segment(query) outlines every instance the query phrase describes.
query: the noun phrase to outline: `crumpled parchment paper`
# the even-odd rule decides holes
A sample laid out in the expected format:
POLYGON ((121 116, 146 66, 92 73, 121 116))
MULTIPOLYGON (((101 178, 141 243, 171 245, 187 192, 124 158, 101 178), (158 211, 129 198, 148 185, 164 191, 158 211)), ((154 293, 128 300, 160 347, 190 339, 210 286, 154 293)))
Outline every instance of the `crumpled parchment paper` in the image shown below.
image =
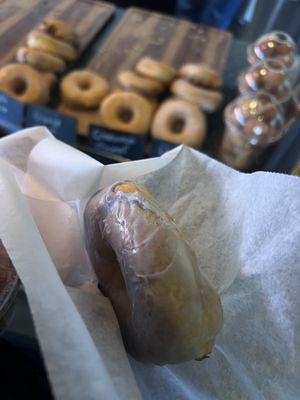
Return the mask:
POLYGON ((187 147, 179 147, 159 158, 105 166, 53 138, 45 128, 39 127, 25 130, 0 140, 0 236, 24 284, 54 395, 58 399, 170 399, 300 399, 300 334, 300 178, 270 173, 241 174, 187 147), (83 245, 82 213, 89 197, 99 189, 120 179, 132 179, 144 185, 187 233, 197 254, 201 270, 220 293, 224 312, 224 324, 210 359, 169 366, 143 365, 129 357, 130 364, 123 348, 117 323, 109 301, 95 290, 96 279, 83 245))

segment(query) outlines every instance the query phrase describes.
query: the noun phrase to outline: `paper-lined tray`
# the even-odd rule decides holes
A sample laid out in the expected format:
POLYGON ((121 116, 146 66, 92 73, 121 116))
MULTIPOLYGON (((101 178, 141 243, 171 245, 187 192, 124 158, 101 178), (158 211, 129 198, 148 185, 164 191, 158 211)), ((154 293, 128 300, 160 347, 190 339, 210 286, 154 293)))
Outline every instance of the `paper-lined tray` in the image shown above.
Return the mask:
POLYGON ((71 23, 78 34, 80 39, 79 54, 83 52, 94 37, 104 26, 115 11, 115 6, 109 3, 105 2, 90 0, 52 0, 47 2, 38 0, 28 1, 6 0, 1 2, 1 6, 0 21, 1 25, 0 30, 0 67, 15 60, 16 49, 25 44, 25 36, 40 22, 46 18, 56 18, 65 20, 71 23), (16 30, 16 23, 18 28, 16 30))

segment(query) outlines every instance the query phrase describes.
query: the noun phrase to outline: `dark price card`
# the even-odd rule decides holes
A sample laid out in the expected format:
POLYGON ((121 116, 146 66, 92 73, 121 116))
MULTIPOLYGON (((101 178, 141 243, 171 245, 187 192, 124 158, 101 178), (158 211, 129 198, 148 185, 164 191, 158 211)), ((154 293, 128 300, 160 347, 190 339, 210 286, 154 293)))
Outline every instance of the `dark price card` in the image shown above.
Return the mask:
POLYGON ((68 116, 46 107, 34 105, 28 105, 26 110, 25 121, 25 127, 40 126, 46 126, 53 135, 58 139, 69 144, 75 144, 77 140, 77 136, 76 131, 77 122, 75 118, 68 116))
POLYGON ((178 146, 179 145, 169 142, 158 139, 154 139, 152 145, 152 147, 151 156, 154 157, 160 156, 166 152, 169 151, 178 146))
POLYGON ((110 164, 118 163, 119 162, 123 162, 118 160, 110 158, 106 153, 104 154, 103 154, 100 152, 86 152, 86 154, 98 161, 105 165, 110 164))
POLYGON ((1 92, 0 93, 0 126, 4 128, 8 132, 13 132, 22 128, 23 127, 24 105, 18 101, 11 97, 1 92))
POLYGON ((101 126, 91 125, 89 131, 89 146, 97 150, 125 157, 131 160, 135 160, 143 158, 145 139, 145 135, 139 134, 135 134, 111 130, 101 126))

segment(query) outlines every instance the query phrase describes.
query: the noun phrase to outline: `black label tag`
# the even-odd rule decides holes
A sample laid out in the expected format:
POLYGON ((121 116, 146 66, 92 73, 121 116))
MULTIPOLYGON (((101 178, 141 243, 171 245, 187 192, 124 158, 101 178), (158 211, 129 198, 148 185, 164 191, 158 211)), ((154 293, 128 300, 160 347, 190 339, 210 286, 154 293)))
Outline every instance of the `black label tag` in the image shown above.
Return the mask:
POLYGON ((105 165, 108 164, 118 163, 119 161, 108 157, 100 154, 98 153, 90 152, 86 152, 86 154, 105 165))
POLYGON ((169 142, 158 139, 154 139, 152 145, 152 147, 151 156, 154 157, 160 156, 166 152, 178 146, 179 145, 169 142))
POLYGON ((134 160, 140 159, 143 157, 145 140, 145 135, 122 132, 111 130, 104 127, 94 125, 90 125, 89 134, 89 145, 97 150, 118 155, 134 160))
POLYGON ((46 126, 55 137, 60 140, 70 144, 75 144, 77 140, 77 136, 76 131, 77 122, 75 118, 68 116, 46 107, 34 105, 28 105, 26 109, 25 122, 25 127, 40 126, 46 126))
POLYGON ((23 127, 24 105, 15 99, 9 96, 4 93, 0 92, 0 125, 9 132, 13 132, 23 127))

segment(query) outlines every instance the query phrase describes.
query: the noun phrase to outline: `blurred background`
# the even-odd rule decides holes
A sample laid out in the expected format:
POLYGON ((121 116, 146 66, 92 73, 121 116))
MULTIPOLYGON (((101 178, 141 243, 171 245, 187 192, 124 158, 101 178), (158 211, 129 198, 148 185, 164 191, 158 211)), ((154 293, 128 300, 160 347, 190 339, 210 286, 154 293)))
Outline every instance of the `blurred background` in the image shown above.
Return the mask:
POLYGON ((261 34, 274 30, 282 30, 290 34, 296 42, 299 49, 300 43, 300 0, 162 0, 115 0, 114 3, 123 7, 132 6, 136 6, 184 17, 192 21, 215 26, 222 29, 227 29, 233 32, 236 37, 250 41, 254 40, 261 34))

